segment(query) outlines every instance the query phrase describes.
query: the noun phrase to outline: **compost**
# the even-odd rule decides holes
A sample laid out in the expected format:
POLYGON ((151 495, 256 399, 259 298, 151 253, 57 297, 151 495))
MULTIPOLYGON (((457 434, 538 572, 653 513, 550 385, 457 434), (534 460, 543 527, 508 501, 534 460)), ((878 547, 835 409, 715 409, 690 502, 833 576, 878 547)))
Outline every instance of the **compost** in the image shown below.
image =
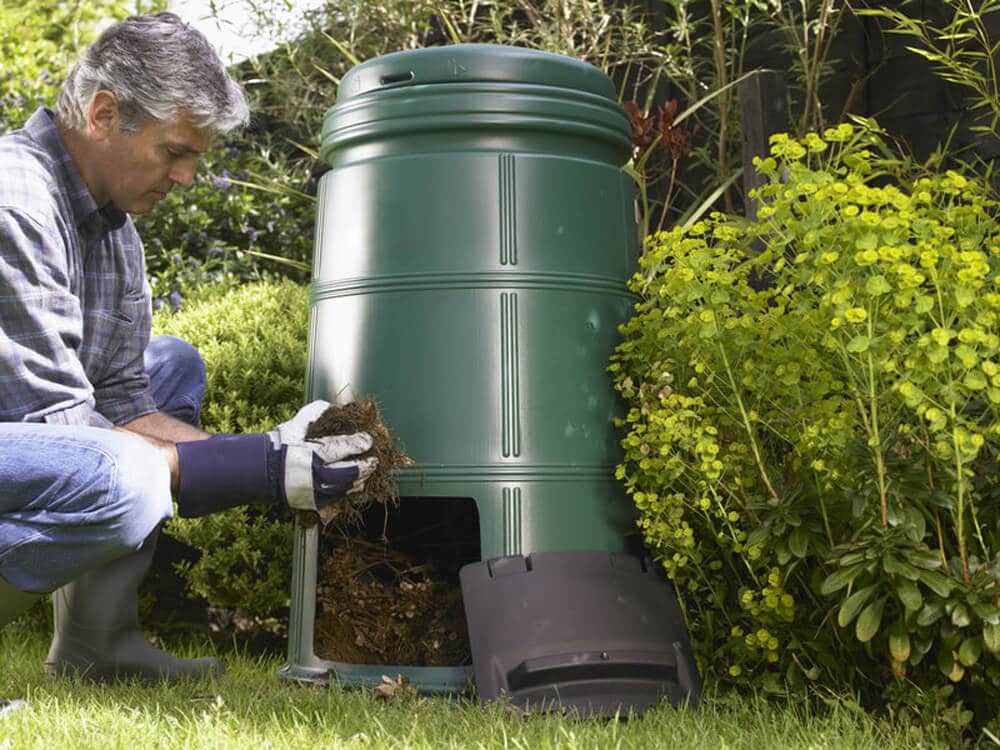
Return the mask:
MULTIPOLYGON (((368 399, 331 407, 307 429, 307 438, 366 431, 374 438, 370 454, 379 458, 379 464, 362 492, 310 522, 323 524, 317 579, 317 612, 313 647, 318 658, 346 663, 421 666, 457 666, 471 662, 467 631, 458 578, 458 568, 479 555, 461 540, 471 533, 451 503, 446 507, 439 499, 399 498, 393 471, 414 464, 384 423, 375 401, 368 399)), ((478 545, 478 524, 472 533, 478 545)))

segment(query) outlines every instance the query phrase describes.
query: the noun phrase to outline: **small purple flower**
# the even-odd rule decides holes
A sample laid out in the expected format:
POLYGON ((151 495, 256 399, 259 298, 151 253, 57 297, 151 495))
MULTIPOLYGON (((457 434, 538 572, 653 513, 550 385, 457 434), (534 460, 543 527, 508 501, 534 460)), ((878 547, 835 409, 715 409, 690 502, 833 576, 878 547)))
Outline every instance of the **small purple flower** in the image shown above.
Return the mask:
POLYGON ((171 307, 174 312, 178 311, 180 308, 182 300, 182 296, 178 290, 175 290, 171 292, 169 299, 171 307))
POLYGON ((157 310, 161 308, 165 303, 163 299, 158 297, 152 300, 152 306, 153 310, 157 310))
POLYGON ((182 255, 175 253, 171 258, 172 264, 177 265, 181 265, 183 261, 182 255))
POLYGON ((231 183, 230 180, 230 174, 228 170, 223 170, 222 174, 213 176, 213 186, 218 189, 225 189, 229 187, 231 183))

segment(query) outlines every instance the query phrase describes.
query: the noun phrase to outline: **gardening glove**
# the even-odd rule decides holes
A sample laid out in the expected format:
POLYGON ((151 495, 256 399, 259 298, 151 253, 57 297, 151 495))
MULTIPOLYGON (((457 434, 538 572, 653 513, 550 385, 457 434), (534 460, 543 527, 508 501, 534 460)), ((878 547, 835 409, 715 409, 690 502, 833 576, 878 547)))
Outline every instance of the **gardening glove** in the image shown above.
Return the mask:
POLYGON ((177 443, 179 469, 178 510, 182 517, 199 517, 238 505, 259 503, 280 504, 298 510, 318 511, 350 494, 359 492, 377 465, 376 457, 360 458, 372 445, 372 438, 367 432, 305 440, 306 429, 330 406, 326 401, 314 401, 301 409, 293 418, 267 433, 242 435, 218 434, 204 440, 177 443))
POLYGON ((294 417, 267 434, 274 449, 284 452, 283 485, 287 506, 302 510, 318 510, 347 495, 360 492, 377 465, 376 457, 348 460, 372 449, 372 437, 366 432, 322 437, 307 441, 305 437, 309 425, 316 421, 330 406, 329 402, 318 400, 303 406, 294 417))

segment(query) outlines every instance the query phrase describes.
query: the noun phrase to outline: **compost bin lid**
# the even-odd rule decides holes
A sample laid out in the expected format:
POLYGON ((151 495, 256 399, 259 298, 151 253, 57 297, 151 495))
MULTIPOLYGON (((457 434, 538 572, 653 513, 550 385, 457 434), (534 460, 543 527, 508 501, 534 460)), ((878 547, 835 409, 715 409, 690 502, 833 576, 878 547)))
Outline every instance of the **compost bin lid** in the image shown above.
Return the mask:
POLYGON ((467 44, 411 50, 388 54, 357 65, 342 77, 337 97, 338 104, 373 92, 414 85, 485 82, 530 84, 573 89, 616 100, 615 86, 610 78, 594 65, 562 55, 521 48, 486 44, 467 44))

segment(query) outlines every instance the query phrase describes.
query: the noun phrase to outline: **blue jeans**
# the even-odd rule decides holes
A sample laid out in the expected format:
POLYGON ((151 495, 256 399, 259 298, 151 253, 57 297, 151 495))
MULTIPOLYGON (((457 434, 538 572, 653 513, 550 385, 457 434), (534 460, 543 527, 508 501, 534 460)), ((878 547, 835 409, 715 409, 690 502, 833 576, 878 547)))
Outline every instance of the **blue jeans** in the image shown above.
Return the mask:
MULTIPOLYGON (((137 550, 160 523, 173 515, 168 465, 159 450, 137 436, 104 428, 26 423, 0 423, 0 576, 15 588, 30 592, 46 592, 58 588, 83 573, 137 550)), ((168 336, 155 336, 151 340, 144 359, 159 411, 197 425, 205 383, 205 367, 198 352, 184 340, 168 336)))

